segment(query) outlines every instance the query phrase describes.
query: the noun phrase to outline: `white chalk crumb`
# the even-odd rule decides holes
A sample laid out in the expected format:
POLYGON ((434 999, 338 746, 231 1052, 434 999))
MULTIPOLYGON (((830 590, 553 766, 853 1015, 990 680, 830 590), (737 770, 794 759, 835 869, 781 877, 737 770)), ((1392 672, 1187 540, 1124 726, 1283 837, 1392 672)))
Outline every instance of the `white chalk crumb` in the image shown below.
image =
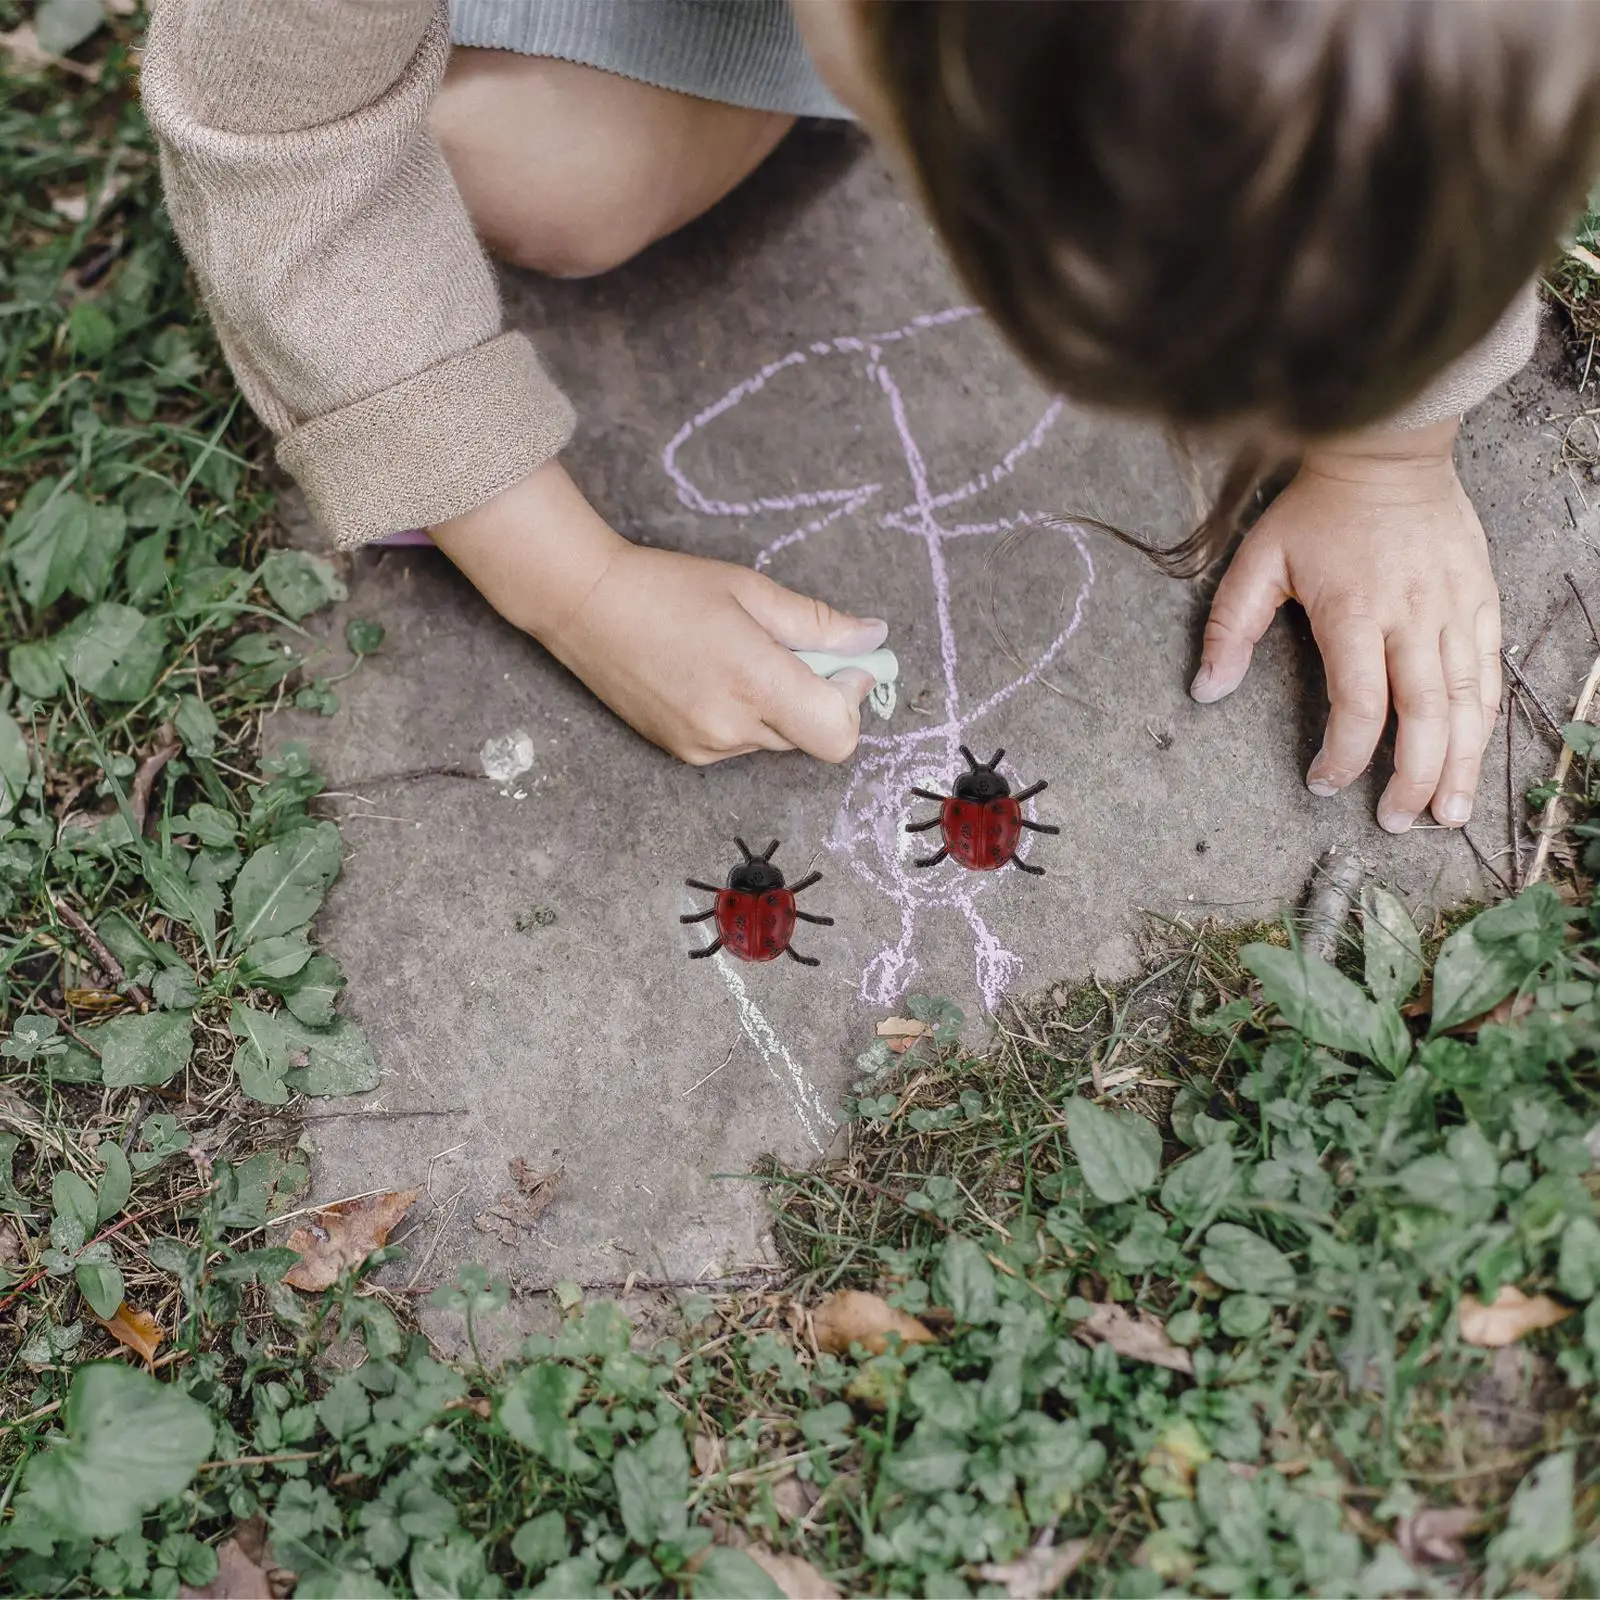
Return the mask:
POLYGON ((485 775, 492 781, 507 786, 524 773, 532 769, 535 761, 534 745, 531 736, 525 731, 520 729, 506 735, 486 740, 480 751, 480 761, 485 775))

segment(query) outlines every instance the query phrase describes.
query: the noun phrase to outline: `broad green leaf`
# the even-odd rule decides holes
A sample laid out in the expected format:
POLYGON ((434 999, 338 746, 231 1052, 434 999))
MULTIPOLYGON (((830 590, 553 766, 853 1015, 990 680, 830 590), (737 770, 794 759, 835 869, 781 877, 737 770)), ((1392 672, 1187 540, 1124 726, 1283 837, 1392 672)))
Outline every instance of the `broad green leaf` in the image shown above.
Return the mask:
POLYGON ((1442 945, 1434 969, 1431 1032, 1436 1034, 1483 1014, 1533 976, 1562 949, 1568 912, 1553 889, 1543 882, 1484 911, 1449 936, 1442 945))
POLYGON ((52 1182, 52 1207, 57 1216, 69 1218, 77 1223, 85 1239, 94 1233, 97 1219, 97 1210, 94 1191, 82 1178, 67 1168, 57 1170, 52 1182))
POLYGON ((884 1475, 895 1485, 916 1494, 933 1495, 960 1488, 967 1476, 969 1452, 964 1438, 940 1428, 924 1419, 917 1423, 908 1439, 888 1456, 883 1467, 884 1475))
POLYGON ((327 1029, 312 1029, 279 1013, 277 1018, 289 1042, 291 1052, 306 1051, 308 1066, 290 1069, 286 1079, 293 1090, 312 1096, 331 1096, 361 1093, 376 1088, 380 1080, 379 1068, 364 1032, 348 1018, 337 1018, 327 1029))
POLYGON ((217 848, 231 847, 237 836, 237 823, 229 813, 213 805, 201 802, 191 806, 183 820, 184 829, 197 837, 202 845, 217 848))
POLYGON ((1535 1466, 1513 1494, 1504 1530, 1490 1541, 1487 1552, 1492 1566, 1508 1574, 1557 1561, 1569 1552, 1574 1541, 1573 1499, 1575 1454, 1568 1450, 1548 1457, 1535 1466))
POLYGON ((82 495, 70 490, 59 493, 28 516, 24 507, 13 520, 8 531, 6 554, 15 575, 17 591, 36 613, 54 604, 67 591, 82 561, 90 529, 89 505, 82 495))
POLYGON ((261 566, 261 581, 278 609, 296 623, 324 606, 347 598, 346 587, 326 558, 298 550, 279 550, 268 555, 261 566))
POLYGON ((1561 1237, 1558 1270, 1558 1285, 1563 1295, 1580 1303, 1593 1299, 1600 1290, 1600 1228, 1592 1217, 1578 1216, 1569 1221, 1561 1237))
POLYGON ((977 1241, 964 1234, 953 1234, 945 1241, 934 1277, 934 1292, 952 1311, 958 1322, 975 1325, 993 1321, 998 1314, 999 1302, 994 1270, 977 1241))
POLYGON ((197 881, 171 859, 161 855, 155 843, 141 841, 140 852, 145 877, 163 910, 198 933, 209 953, 215 950, 217 916, 223 903, 221 890, 213 883, 197 881))
POLYGON ((166 559, 168 536, 165 532, 156 532, 138 539, 130 548, 124 568, 126 596, 131 604, 142 607, 156 600, 167 591, 166 559))
POLYGON ((641 1446, 619 1448, 612 1462, 612 1474, 618 1497, 618 1507, 623 1525, 633 1542, 647 1549, 660 1541, 670 1541, 682 1536, 688 1527, 689 1457, 680 1430, 674 1423, 662 1424, 641 1446))
POLYGON ((145 1514, 184 1492, 211 1451, 215 1428, 205 1408, 175 1387, 119 1362, 99 1362, 80 1368, 74 1376, 62 1416, 66 1438, 57 1448, 36 1452, 28 1462, 14 1509, 16 1519, 33 1519, 62 1541, 109 1540, 138 1529, 145 1514))
POLYGON ((189 756, 210 757, 214 755, 220 731, 216 718, 207 706, 194 695, 182 695, 174 719, 174 726, 189 756))
POLYGON ((37 40, 41 49, 53 55, 65 55, 91 37, 105 22, 105 14, 101 0, 42 0, 35 10, 34 21, 37 40))
POLYGON ((10 674, 19 691, 35 700, 46 700, 59 693, 66 682, 60 655, 54 640, 17 644, 9 653, 10 674))
POLYGON ((1270 1301, 1258 1295, 1245 1293, 1229 1294, 1222 1300, 1218 1309, 1218 1321, 1222 1332, 1232 1338, 1251 1338, 1263 1331, 1271 1321, 1272 1309, 1270 1301))
POLYGON ((381 647, 386 632, 381 624, 364 619, 355 618, 346 623, 345 632, 346 643, 351 652, 359 656, 369 654, 381 647))
POLYGON ((1575 755, 1585 759, 1592 757, 1600 746, 1600 725, 1577 721, 1566 724, 1562 729, 1563 740, 1573 751, 1575 755))
POLYGON ((567 1557, 570 1547, 565 1518, 561 1512, 551 1510, 522 1523, 511 1541, 511 1552, 514 1558, 533 1571, 540 1571, 567 1557))
POLYGON ((104 595, 126 536, 126 517, 116 506, 91 505, 87 510, 87 527, 80 561, 67 582, 71 592, 90 602, 100 600, 104 595))
POLYGON ((783 1600, 785 1593, 767 1572, 742 1550, 724 1546, 714 1545, 705 1551, 693 1574, 690 1591, 695 1600, 783 1600))
POLYGON ((27 743, 15 720, 4 711, 0 711, 0 818, 9 815, 23 799, 31 772, 31 762, 27 743))
POLYGON ((276 1015, 256 1010, 235 1000, 230 1011, 230 1031, 239 1043, 234 1055, 233 1066, 241 1088, 248 1097, 267 1104, 285 1104, 291 1096, 285 1079, 289 1058, 289 1041, 276 1015))
POLYGON ((102 1078, 107 1087, 139 1086, 162 1087, 187 1066, 192 1052, 191 1020, 186 1012, 153 1012, 145 1015, 119 1017, 87 1031, 85 1037, 101 1051, 102 1078))
POLYGON ((244 948, 264 939, 300 928, 313 917, 340 868, 341 850, 338 827, 330 822, 300 828, 257 849, 240 872, 232 890, 234 947, 244 948))
POLYGON ((294 933, 275 936, 252 945, 241 956, 241 973, 252 983, 281 983, 294 977, 309 963, 313 952, 302 929, 294 933))
POLYGON ((120 1270, 111 1261, 83 1261, 73 1270, 76 1284, 97 1316, 107 1321, 114 1316, 124 1297, 124 1285, 120 1270))
POLYGON ((150 986, 152 995, 157 1005, 163 1010, 192 1010, 200 998, 200 991, 191 974, 180 968, 166 967, 157 972, 150 986))
POLYGON ((1160 1198, 1163 1209, 1190 1226, 1216 1214, 1234 1194, 1238 1184, 1234 1152, 1230 1145, 1218 1141, 1170 1168, 1161 1188, 1160 1198))
POLYGON ((551 1361, 540 1361, 524 1369, 505 1392, 499 1404, 498 1421, 510 1437, 542 1457, 559 1473, 585 1477, 593 1475, 594 1463, 575 1444, 569 1415, 583 1388, 584 1378, 576 1369, 551 1361))
POLYGON ((122 1212, 130 1196, 132 1187, 132 1174, 128 1158, 120 1146, 110 1141, 105 1141, 98 1147, 97 1154, 104 1171, 95 1193, 96 1224, 104 1224, 122 1212))
POLYGON ((291 987, 286 988, 283 995, 285 1006, 298 1021, 312 1028, 325 1028, 333 1021, 335 1004, 345 982, 337 963, 326 955, 319 954, 312 957, 296 976, 291 987))
POLYGON ((1296 1274, 1288 1258, 1257 1233, 1236 1224, 1218 1223, 1208 1230, 1200 1258, 1203 1270, 1221 1287, 1261 1296, 1286 1296, 1292 1294, 1296 1285, 1296 1274))
POLYGON ((1066 1108, 1070 1143, 1089 1189, 1101 1202, 1119 1203, 1146 1192, 1155 1185, 1159 1171, 1162 1147, 1160 1133, 1149 1120, 1130 1110, 1102 1108, 1085 1099, 1074 1098, 1066 1108))
POLYGON ((1359 987, 1330 964, 1304 949, 1292 950, 1258 942, 1241 948, 1238 959, 1259 979, 1263 992, 1292 1028, 1314 1043, 1342 1051, 1370 1055, 1373 1027, 1373 1006, 1359 987))
POLYGON ((149 692, 166 660, 166 635, 160 621, 127 606, 104 601, 79 617, 55 636, 67 672, 84 691, 112 703, 139 702, 149 692))
POLYGON ((1420 936, 1410 913, 1398 898, 1380 886, 1370 885, 1362 893, 1364 978, 1368 991, 1375 1000, 1393 1002, 1397 1007, 1409 996, 1422 975, 1423 966, 1420 936))
MULTIPOLYGON (((74 351, 85 361, 98 362, 111 353, 116 344, 117 334, 115 322, 101 306, 92 301, 82 301, 72 309, 68 321, 68 331, 74 351)), ((91 0, 45 0, 41 13, 47 10, 60 12, 87 11, 91 0)), ((94 7, 98 10, 98 0, 93 0, 94 7)))

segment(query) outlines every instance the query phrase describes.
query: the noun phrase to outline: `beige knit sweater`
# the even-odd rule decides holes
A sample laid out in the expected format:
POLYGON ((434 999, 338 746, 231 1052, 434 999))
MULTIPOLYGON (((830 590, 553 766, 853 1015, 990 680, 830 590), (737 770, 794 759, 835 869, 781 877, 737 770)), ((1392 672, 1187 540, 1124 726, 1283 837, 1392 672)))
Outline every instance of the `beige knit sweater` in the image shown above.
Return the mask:
MULTIPOLYGON (((575 425, 572 410, 522 335, 503 331, 495 280, 426 118, 449 53, 447 0, 158 0, 141 73, 144 107, 160 143, 167 205, 241 389, 278 440, 278 460, 301 485, 316 518, 340 546, 353 546, 396 530, 438 523, 484 503, 563 449, 575 425)), ((1528 359, 1536 332, 1537 306, 1530 289, 1485 343, 1448 371, 1396 423, 1409 426, 1437 420, 1475 404, 1528 359)))

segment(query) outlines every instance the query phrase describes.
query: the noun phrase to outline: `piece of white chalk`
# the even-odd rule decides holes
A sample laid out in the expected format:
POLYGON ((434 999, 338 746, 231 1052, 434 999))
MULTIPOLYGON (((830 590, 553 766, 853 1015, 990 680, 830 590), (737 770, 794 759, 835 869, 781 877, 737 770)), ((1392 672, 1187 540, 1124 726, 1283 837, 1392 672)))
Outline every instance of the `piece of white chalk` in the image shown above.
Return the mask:
POLYGON ((830 678, 847 669, 862 670, 874 678, 874 687, 867 697, 867 703, 880 718, 888 719, 895 707, 899 663, 894 653, 886 648, 880 648, 865 654, 850 656, 830 652, 794 651, 795 657, 820 676, 830 678))

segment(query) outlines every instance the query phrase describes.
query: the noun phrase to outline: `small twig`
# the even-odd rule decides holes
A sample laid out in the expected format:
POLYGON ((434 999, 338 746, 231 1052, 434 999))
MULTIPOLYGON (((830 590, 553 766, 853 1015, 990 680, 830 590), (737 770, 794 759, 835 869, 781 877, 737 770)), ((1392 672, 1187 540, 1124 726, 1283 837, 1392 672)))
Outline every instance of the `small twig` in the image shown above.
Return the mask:
POLYGON ((294 1451, 262 1455, 252 1455, 202 1462, 197 1470, 208 1471, 241 1467, 316 1460, 320 1457, 320 1451, 294 1451))
POLYGON ((1518 685, 1535 706, 1543 717, 1549 729, 1559 737, 1561 726, 1542 698, 1526 677, 1507 649, 1502 646, 1501 657, 1503 662, 1512 675, 1518 685))
POLYGON ((1596 646, 1600 648, 1600 629, 1597 629, 1594 619, 1572 573, 1568 572, 1564 574, 1565 581, 1570 587, 1584 616, 1596 646))
MULTIPOLYGON (((1563 736, 1562 747, 1553 778, 1556 791, 1546 803, 1540 820, 1538 845, 1526 881, 1529 886, 1538 882, 1544 870, 1555 831, 1559 806, 1567 775, 1570 769, 1574 752, 1563 736)), ((1600 682, 1600 657, 1596 657, 1577 700, 1572 721, 1584 722, 1600 682)))
POLYGON ((731 1060, 743 1035, 742 1033, 731 1043, 727 1053, 720 1064, 680 1094, 680 1098, 686 1098, 723 1070, 731 1060))
POLYGON ((361 788, 410 781, 430 777, 444 777, 488 782, 486 774, 455 764, 441 764, 414 769, 345 780, 332 784, 323 793, 323 798, 339 797, 361 788))
MULTIPOLYGON (((775 1267, 715 1278, 676 1278, 646 1279, 630 1274, 629 1278, 582 1283, 577 1286, 585 1292, 619 1292, 631 1280, 634 1291, 698 1290, 705 1292, 730 1291, 768 1286, 785 1281, 789 1273, 775 1267)), ((515 1284, 512 1291, 519 1296, 548 1293, 556 1287, 553 1281, 515 1284)), ((404 1286, 387 1292, 413 1296, 427 1296, 440 1286, 438 1281, 404 1286)))
POLYGON ((1515 719, 1515 710, 1508 693, 1505 720, 1505 746, 1506 750, 1505 771, 1509 844, 1511 860, 1511 885, 1513 893, 1520 892, 1522 876, 1521 847, 1521 824, 1515 789, 1513 750, 1513 739, 1515 719))
POLYGON ((1500 886, 1503 893, 1510 895, 1513 891, 1511 886, 1473 839, 1465 826, 1460 829, 1461 836, 1482 868, 1491 874, 1500 886))
MULTIPOLYGON (((51 895, 52 903, 57 913, 85 942, 112 983, 117 984, 126 981, 126 973, 118 960, 105 944, 91 924, 62 897, 51 895)), ((129 984, 128 995, 143 1009, 148 1009, 151 1003, 150 994, 140 986, 129 984)))
POLYGON ((1360 860, 1341 847, 1335 846, 1325 851, 1316 865, 1312 889, 1304 905, 1302 941, 1305 949, 1325 962, 1332 962, 1337 954, 1340 937, 1358 899, 1364 868, 1360 860))

